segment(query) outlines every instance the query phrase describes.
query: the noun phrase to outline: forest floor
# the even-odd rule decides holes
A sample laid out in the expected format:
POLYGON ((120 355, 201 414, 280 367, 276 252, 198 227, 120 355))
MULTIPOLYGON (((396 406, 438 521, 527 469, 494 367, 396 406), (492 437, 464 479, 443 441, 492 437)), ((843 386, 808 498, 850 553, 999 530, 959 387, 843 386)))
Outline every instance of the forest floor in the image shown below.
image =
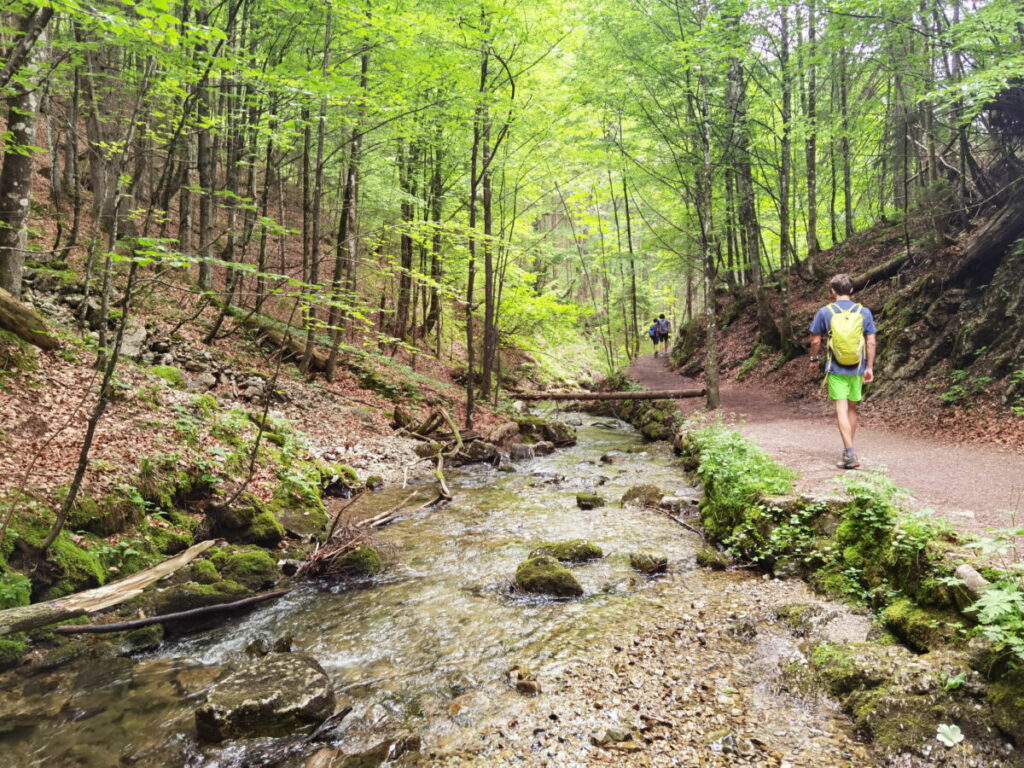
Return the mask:
MULTIPOLYGON (((980 534, 992 529, 1013 526, 1009 512, 1024 513, 1024 455, 996 447, 959 443, 955 433, 936 431, 922 434, 881 426, 886 406, 885 401, 863 403, 856 445, 862 471, 880 471, 911 496, 909 504, 914 509, 932 509, 958 529, 980 534)), ((722 383, 722 417, 776 459, 799 473, 798 488, 799 492, 836 493, 840 472, 836 467, 842 448, 830 403, 816 384, 811 389, 801 380, 789 392, 761 384, 722 383)), ((629 367, 629 376, 651 390, 676 389, 692 385, 696 382, 668 369, 667 358, 644 354, 629 367)), ((684 415, 692 415, 703 407, 703 400, 677 401, 684 415)))

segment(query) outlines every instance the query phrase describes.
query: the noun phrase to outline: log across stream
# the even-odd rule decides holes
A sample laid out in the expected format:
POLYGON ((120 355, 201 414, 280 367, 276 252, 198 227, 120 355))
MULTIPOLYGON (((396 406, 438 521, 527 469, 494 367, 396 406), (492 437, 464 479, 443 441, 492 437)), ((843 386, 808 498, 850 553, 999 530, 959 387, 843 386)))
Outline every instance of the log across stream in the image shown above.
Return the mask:
MULTIPOLYGON (((751 658, 784 658, 788 652, 765 630, 753 641, 732 638, 711 642, 714 628, 731 632, 739 612, 764 619, 766 582, 748 572, 714 573, 696 567, 694 557, 700 538, 657 511, 621 506, 618 500, 631 485, 655 484, 667 493, 694 493, 665 444, 644 445, 632 429, 588 426, 597 419, 575 414, 583 423, 578 446, 517 464, 514 474, 483 466, 449 474, 454 500, 443 510, 411 516, 379 533, 391 565, 369 585, 327 588, 307 585, 205 634, 189 636, 142 657, 124 658, 89 639, 82 655, 55 669, 0 676, 4 749, 0 751, 0 768, 39 766, 246 766, 250 765, 315 766, 325 753, 362 754, 390 738, 415 737, 423 747, 398 760, 399 765, 539 765, 538 754, 560 766, 588 764, 599 749, 590 737, 619 726, 631 729, 643 722, 685 725, 671 710, 684 705, 684 691, 724 700, 721 717, 764 724, 759 737, 774 754, 798 754, 795 765, 838 765, 836 754, 858 750, 844 723, 825 707, 786 697, 751 658), (329 739, 316 743, 260 739, 205 747, 196 738, 193 713, 212 683, 250 662, 244 649, 256 639, 276 640, 284 636, 320 662, 334 686, 338 705, 353 709, 329 739), (582 599, 562 602, 511 594, 508 587, 517 565, 539 542, 579 538, 600 545, 606 557, 572 568, 586 593, 582 599), (633 667, 623 654, 674 632, 690 633, 686 643, 660 661, 633 667), (630 569, 630 552, 657 552, 669 558, 669 574, 651 580, 630 569), (527 669, 544 692, 526 698, 509 682, 511 669, 527 669), (587 512, 576 507, 577 492, 603 495, 609 504, 587 512), (667 663, 693 663, 694 671, 668 678, 667 663), (590 685, 610 685, 620 677, 630 696, 590 685)), ((393 507, 410 489, 393 488, 367 499, 366 514, 393 507)), ((706 752, 712 720, 692 743, 706 752)), ((631 765, 626 751, 617 765, 631 765)))

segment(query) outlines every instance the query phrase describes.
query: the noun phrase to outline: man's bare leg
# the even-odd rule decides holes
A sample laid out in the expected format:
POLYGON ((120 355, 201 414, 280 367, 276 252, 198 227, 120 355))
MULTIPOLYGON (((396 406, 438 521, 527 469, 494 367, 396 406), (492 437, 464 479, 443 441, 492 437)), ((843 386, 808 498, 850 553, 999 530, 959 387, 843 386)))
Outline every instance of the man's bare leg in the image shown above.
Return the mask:
POLYGON ((853 447, 853 440, 856 429, 857 419, 856 404, 846 400, 834 400, 838 427, 844 447, 847 451, 853 447))

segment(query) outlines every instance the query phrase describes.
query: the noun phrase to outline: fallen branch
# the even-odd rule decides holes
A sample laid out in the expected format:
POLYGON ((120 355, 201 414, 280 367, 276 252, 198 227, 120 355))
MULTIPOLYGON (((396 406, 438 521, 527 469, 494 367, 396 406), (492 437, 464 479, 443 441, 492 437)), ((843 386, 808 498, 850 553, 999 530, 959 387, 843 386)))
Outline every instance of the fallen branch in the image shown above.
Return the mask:
POLYGON ((513 399, 527 401, 536 401, 553 400, 557 401, 576 400, 593 400, 597 401, 614 400, 649 400, 694 398, 703 397, 707 391, 703 389, 690 389, 688 390, 644 391, 603 392, 532 392, 512 394, 513 399))
POLYGON ((126 601, 138 595, 149 585, 179 570, 215 544, 213 539, 196 544, 175 556, 128 577, 101 587, 45 602, 0 611, 0 636, 16 632, 26 631, 108 608, 126 601))
POLYGON ((336 514, 333 519, 327 535, 324 541, 326 542, 330 541, 334 534, 343 513, 351 507, 367 492, 365 488, 357 492, 336 514))
POLYGON ((218 613, 235 611, 288 594, 292 590, 279 590, 228 603, 207 606, 180 612, 149 617, 135 620, 105 624, 79 625, 65 625, 56 628, 55 632, 62 634, 101 634, 128 631, 156 624, 163 624, 202 617, 218 613))

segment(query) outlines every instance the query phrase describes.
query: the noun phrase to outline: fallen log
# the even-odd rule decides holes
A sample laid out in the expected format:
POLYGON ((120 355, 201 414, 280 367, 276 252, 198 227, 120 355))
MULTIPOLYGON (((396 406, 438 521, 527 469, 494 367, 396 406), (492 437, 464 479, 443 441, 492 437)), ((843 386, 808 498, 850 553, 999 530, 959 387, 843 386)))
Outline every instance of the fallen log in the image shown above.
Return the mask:
POLYGON ((7 330, 24 340, 44 350, 54 350, 60 347, 59 341, 47 326, 45 321, 37 312, 16 299, 12 294, 0 287, 0 328, 7 330))
POLYGON ((85 625, 66 625, 55 628, 55 632, 61 634, 101 634, 128 631, 156 624, 162 624, 202 617, 218 613, 238 610, 288 594, 292 590, 279 590, 232 602, 202 607, 185 611, 114 623, 85 625))
POLYGON ((513 394, 514 399, 528 401, 557 400, 593 400, 597 401, 612 400, 648 400, 692 398, 703 397, 707 391, 703 389, 690 389, 686 390, 648 391, 602 392, 532 392, 513 394))
POLYGON ((130 576, 95 589, 40 603, 12 608, 0 612, 0 636, 16 632, 26 631, 108 608, 126 601, 140 594, 146 587, 183 567, 215 544, 213 539, 196 544, 175 556, 130 576))
POLYGON ((885 262, 851 278, 854 291, 860 291, 869 285, 891 277, 895 275, 909 259, 909 254, 902 253, 885 262))

